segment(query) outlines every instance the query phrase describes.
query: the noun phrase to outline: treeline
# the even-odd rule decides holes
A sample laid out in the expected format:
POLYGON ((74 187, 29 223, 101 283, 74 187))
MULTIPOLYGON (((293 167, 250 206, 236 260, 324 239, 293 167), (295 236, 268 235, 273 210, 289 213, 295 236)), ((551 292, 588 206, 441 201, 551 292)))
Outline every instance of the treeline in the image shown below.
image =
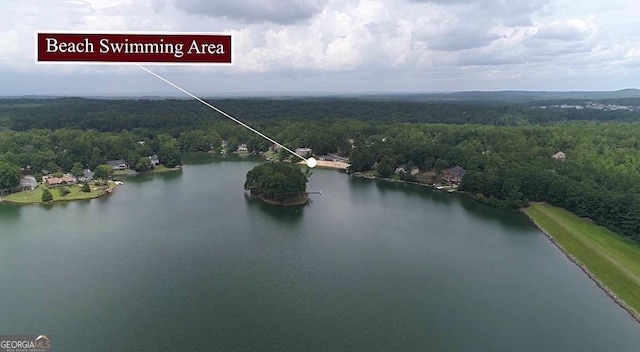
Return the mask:
MULTIPOLYGON (((574 121, 549 124, 533 124, 522 116, 508 117, 509 123, 488 123, 503 119, 511 107, 490 106, 458 111, 462 115, 488 116, 475 124, 410 123, 412 114, 417 114, 416 103, 392 103, 383 109, 388 114, 395 105, 392 117, 382 117, 382 103, 329 99, 327 105, 322 105, 323 98, 298 101, 228 100, 229 106, 217 105, 236 116, 265 116, 246 122, 290 148, 310 147, 317 156, 331 152, 351 157, 352 168, 356 171, 375 170, 389 174, 399 165, 405 164, 438 174, 457 164, 467 169, 461 187, 477 199, 504 208, 518 208, 532 201, 545 201, 565 208, 640 242, 640 124, 633 122, 574 121), (566 153, 566 161, 556 160, 550 156, 559 151, 566 153), (298 107, 285 114, 283 106, 298 107), (372 119, 363 117, 370 112, 372 119)), ((184 152, 220 151, 223 139, 231 151, 244 142, 249 150, 267 151, 271 143, 192 101, 180 100, 142 101, 65 99, 41 100, 35 99, 0 104, 0 124, 5 122, 5 131, 0 130, 0 162, 16 167, 31 166, 32 170, 51 169, 70 170, 77 161, 89 169, 107 160, 122 158, 134 166, 149 155, 157 153, 163 163, 180 163, 184 152), (58 104, 55 115, 44 113, 53 103, 58 104), (35 114, 33 109, 43 109, 42 115, 35 114), (21 120, 19 128, 12 125, 21 120)), ((427 104, 436 121, 450 123, 456 119, 446 114, 452 107, 443 108, 442 115, 435 115, 436 108, 448 104, 427 104)), ((584 112, 587 116, 596 111, 558 109, 557 113, 570 114, 584 112)), ((537 113, 549 112, 549 109, 528 109, 537 113)), ((623 114, 637 114, 625 110, 623 114)), ((456 104, 456 109, 466 105, 456 104)))
MULTIPOLYGON (((477 102, 465 102, 373 101, 351 98, 263 99, 233 99, 209 100, 212 104, 244 121, 255 123, 285 119, 291 121, 318 121, 357 120, 380 123, 404 122, 417 123, 473 124, 496 125, 519 125, 578 120, 595 121, 636 121, 640 116, 640 112, 623 110, 611 111, 588 109, 535 108, 539 103, 477 102)), ((102 131, 141 130, 176 134, 183 130, 201 127, 225 118, 195 101, 188 99, 151 100, 147 99, 129 100, 87 99, 79 98, 59 98, 55 99, 0 99, 0 128, 15 130, 72 128, 102 131)), ((619 101, 621 105, 632 103, 627 99, 608 99, 606 104, 619 101)))
POLYGON ((160 134, 152 137, 140 136, 128 131, 114 132, 100 132, 93 130, 85 131, 67 128, 63 128, 55 130, 32 129, 27 131, 0 131, 0 162, 22 169, 27 173, 40 174, 44 170, 51 172, 71 172, 74 166, 79 167, 93 169, 109 160, 123 159, 133 169, 137 171, 146 171, 152 167, 149 156, 157 154, 161 163, 168 167, 172 167, 182 164, 182 155, 177 139, 167 134, 160 134))
POLYGON ((640 130, 640 125, 629 123, 572 123, 547 126, 520 126, 504 127, 469 125, 460 126, 425 124, 395 124, 383 127, 374 135, 356 138, 356 147, 351 153, 352 167, 361 171, 373 168, 375 162, 379 173, 385 165, 397 166, 401 164, 416 165, 422 170, 431 170, 439 173, 457 164, 467 169, 461 187, 477 199, 504 208, 518 208, 526 205, 531 201, 544 201, 560 206, 640 242, 640 130), (566 160, 557 160, 551 157, 560 150, 566 154, 566 160))

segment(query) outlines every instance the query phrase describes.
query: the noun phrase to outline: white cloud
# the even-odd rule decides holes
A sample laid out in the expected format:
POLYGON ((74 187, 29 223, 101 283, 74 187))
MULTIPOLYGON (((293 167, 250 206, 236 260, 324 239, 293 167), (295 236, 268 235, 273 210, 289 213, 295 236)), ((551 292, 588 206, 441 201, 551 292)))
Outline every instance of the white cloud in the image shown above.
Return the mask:
POLYGON ((190 14, 220 18, 226 18, 240 21, 248 23, 261 22, 270 22, 280 24, 292 24, 309 19, 322 10, 325 4, 325 0, 235 0, 231 1, 225 0, 176 0, 172 3, 176 8, 190 14))
MULTIPOLYGON (((640 12, 640 4, 635 0, 614 0, 607 2, 592 0, 443 0, 311 0, 260 1, 256 0, 224 1, 184 0, 77 0, 50 2, 31 0, 10 0, 0 3, 0 42, 4 44, 0 56, 0 78, 21 76, 24 82, 43 81, 36 89, 55 87, 63 76, 67 82, 78 79, 111 89, 126 80, 126 89, 147 89, 148 77, 138 70, 113 66, 64 66, 33 65, 33 31, 37 29, 161 31, 228 31, 234 34, 235 67, 155 67, 162 74, 172 75, 185 84, 202 90, 213 89, 258 90, 276 86, 278 90, 412 90, 519 89, 548 85, 548 89, 562 89, 581 77, 595 85, 591 88, 639 86, 640 68, 640 30, 631 14, 640 12), (223 79, 233 82, 226 85, 205 83, 223 79), (139 86, 129 74, 141 80, 139 86)), ((0 94, 9 94, 12 87, 0 87, 0 94)))

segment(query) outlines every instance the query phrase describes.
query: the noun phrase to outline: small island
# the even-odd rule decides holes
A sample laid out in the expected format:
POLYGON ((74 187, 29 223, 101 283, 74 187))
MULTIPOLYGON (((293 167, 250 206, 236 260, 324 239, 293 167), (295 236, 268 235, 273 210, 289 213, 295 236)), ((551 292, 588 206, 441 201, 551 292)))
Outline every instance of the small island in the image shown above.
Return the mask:
POLYGON ((250 191, 251 194, 258 197, 264 201, 271 204, 284 206, 301 205, 306 204, 308 200, 306 189, 306 185, 308 181, 308 175, 301 170, 298 166, 280 162, 269 162, 257 166, 247 173, 246 181, 244 185, 244 189, 250 191))

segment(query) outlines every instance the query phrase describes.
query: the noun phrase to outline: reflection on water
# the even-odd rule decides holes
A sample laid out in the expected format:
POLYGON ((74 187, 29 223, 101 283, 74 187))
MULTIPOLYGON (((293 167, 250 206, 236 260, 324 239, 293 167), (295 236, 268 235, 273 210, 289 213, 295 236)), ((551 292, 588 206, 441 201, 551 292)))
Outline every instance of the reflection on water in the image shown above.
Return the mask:
POLYGON ((0 226, 3 226, 10 222, 16 222, 20 220, 21 212, 21 207, 16 205, 10 204, 4 204, 0 203, 0 226))
POLYGON ((214 163, 219 163, 225 161, 243 161, 260 162, 264 162, 265 160, 259 156, 246 154, 240 155, 231 153, 231 154, 218 155, 209 153, 188 153, 184 155, 184 160, 187 165, 200 165, 214 163))
POLYGON ((254 196, 246 192, 244 195, 248 208, 257 210, 264 214, 268 215, 269 217, 278 221, 288 223, 297 222, 301 220, 303 215, 304 209, 309 205, 291 206, 279 206, 266 203, 254 196))
POLYGON ((639 326, 572 263, 545 240, 521 214, 489 207, 461 194, 451 194, 417 186, 353 178, 327 170, 315 170, 307 188, 322 191, 308 206, 273 207, 243 193, 244 176, 256 163, 230 162, 185 166, 183 172, 130 178, 110 196, 87 202, 44 206, 0 206, 0 329, 11 331, 48 331, 63 351, 130 351, 445 351, 450 352, 473 351, 635 351, 640 344, 639 326))
POLYGON ((495 222, 509 229, 518 230, 525 230, 531 227, 525 216, 516 210, 508 211, 503 211, 474 200, 462 193, 449 193, 443 190, 436 190, 430 187, 411 184, 407 184, 403 182, 393 182, 381 180, 370 180, 353 177, 350 183, 355 188, 361 188, 366 189, 364 183, 375 184, 376 189, 382 193, 394 192, 397 193, 402 193, 408 198, 423 198, 427 201, 443 205, 455 205, 460 204, 465 211, 473 217, 481 219, 485 221, 495 222))

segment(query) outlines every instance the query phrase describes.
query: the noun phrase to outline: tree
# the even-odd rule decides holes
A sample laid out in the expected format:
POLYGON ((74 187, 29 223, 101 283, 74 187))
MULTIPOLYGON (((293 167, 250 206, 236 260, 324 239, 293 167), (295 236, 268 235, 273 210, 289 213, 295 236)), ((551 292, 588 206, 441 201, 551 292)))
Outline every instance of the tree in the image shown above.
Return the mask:
POLYGON ((48 202, 53 200, 53 196, 49 190, 50 189, 44 188, 41 199, 44 202, 48 202))
POLYGON ((58 167, 53 161, 49 161, 46 166, 48 171, 51 173, 57 172, 59 168, 58 167))
POLYGON ((134 165, 134 170, 138 172, 142 172, 150 170, 152 167, 150 159, 147 157, 140 157, 134 165))
POLYGON ((83 175, 83 168, 81 163, 79 162, 75 162, 72 167, 71 171, 72 175, 78 177, 83 175))
POLYGON ((69 194, 70 192, 70 191, 66 186, 62 186, 60 187, 59 188, 59 192, 61 197, 63 197, 69 194))
POLYGON ((20 181, 20 169, 16 166, 6 163, 0 161, 0 189, 8 189, 13 188, 19 185, 20 181))
POLYGON ((351 160, 351 167, 353 171, 363 171, 370 170, 373 165, 375 161, 373 154, 367 149, 363 148, 355 148, 351 153, 350 162, 351 160))
POLYGON ((180 152, 180 148, 177 140, 169 135, 158 135, 158 141, 159 149, 157 154, 161 163, 167 167, 172 168, 178 166, 182 164, 182 156, 180 152))
POLYGON ((393 174, 394 168, 393 170, 393 165, 390 163, 388 159, 383 159, 377 166, 376 171, 379 177, 386 178, 387 178, 393 174))
POLYGON ((113 169, 111 166, 107 165, 100 165, 95 168, 94 173, 94 177, 104 180, 108 179, 108 178, 112 173, 113 175, 113 169))
POLYGON ((82 187, 82 189, 81 187, 82 192, 87 193, 91 192, 91 190, 90 186, 88 182, 85 182, 82 187))

